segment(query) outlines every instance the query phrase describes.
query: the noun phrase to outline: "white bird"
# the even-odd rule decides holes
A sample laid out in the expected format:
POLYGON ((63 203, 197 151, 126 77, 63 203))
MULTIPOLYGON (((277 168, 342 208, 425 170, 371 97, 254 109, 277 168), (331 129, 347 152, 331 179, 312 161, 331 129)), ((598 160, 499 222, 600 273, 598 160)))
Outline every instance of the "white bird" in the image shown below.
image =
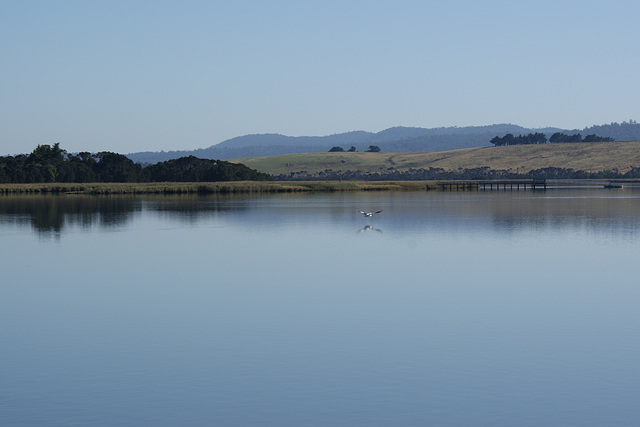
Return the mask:
POLYGON ((371 212, 357 211, 362 214, 366 217, 371 217, 375 214, 382 212, 382 210, 377 211, 371 212))

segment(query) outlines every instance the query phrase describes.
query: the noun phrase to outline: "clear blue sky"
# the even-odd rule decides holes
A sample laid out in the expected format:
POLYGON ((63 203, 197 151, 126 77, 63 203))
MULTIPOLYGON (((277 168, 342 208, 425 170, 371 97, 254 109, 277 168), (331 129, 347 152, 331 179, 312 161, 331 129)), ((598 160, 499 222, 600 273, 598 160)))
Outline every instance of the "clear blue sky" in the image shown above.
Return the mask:
POLYGON ((576 128, 640 118, 640 24, 640 4, 637 0, 437 1, 332 1, 235 1, 0 0, 0 155, 31 152, 37 145, 58 143, 69 151, 113 151, 118 153, 203 148, 233 137, 253 133, 279 133, 292 136, 333 134, 354 130, 378 131, 394 126, 437 127, 511 123, 529 127, 576 128))

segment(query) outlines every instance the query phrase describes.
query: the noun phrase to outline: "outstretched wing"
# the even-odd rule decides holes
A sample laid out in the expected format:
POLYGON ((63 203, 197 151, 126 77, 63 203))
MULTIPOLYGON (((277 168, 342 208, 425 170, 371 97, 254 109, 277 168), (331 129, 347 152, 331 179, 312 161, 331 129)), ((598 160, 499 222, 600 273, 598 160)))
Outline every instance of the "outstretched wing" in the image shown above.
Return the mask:
POLYGON ((380 210, 373 213, 377 214, 380 213, 384 210, 380 210))

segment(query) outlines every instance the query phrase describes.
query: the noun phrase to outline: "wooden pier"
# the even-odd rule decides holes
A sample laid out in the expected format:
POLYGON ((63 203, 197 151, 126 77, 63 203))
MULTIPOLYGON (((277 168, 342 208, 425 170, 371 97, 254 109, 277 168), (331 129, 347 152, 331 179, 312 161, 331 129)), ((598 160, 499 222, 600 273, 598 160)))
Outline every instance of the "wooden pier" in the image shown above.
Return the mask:
POLYGON ((479 181, 440 181, 435 184, 443 191, 478 191, 480 187, 479 186, 479 181))
POLYGON ((533 190, 541 189, 546 190, 547 186, 547 183, 545 179, 539 180, 534 179, 530 180, 510 180, 488 181, 480 181, 480 186, 481 184, 483 190, 494 190, 495 185, 495 190, 499 191, 502 188, 503 191, 510 190, 520 190, 521 187, 524 191, 528 189, 533 190))
POLYGON ((546 190, 547 186, 546 180, 538 180, 532 179, 530 180, 495 180, 441 181, 437 181, 437 186, 443 191, 477 191, 481 190, 486 191, 494 191, 521 190, 536 190, 541 189, 546 190))

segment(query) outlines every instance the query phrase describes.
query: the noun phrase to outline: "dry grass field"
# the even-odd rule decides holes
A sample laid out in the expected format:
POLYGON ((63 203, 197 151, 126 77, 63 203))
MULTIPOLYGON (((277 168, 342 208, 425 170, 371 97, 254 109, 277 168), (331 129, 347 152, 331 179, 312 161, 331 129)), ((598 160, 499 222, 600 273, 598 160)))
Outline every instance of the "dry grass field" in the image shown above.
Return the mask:
POLYGON ((441 168, 447 170, 467 169, 486 167, 497 170, 508 170, 513 172, 522 173, 541 168, 554 167, 592 172, 616 169, 623 173, 634 167, 640 167, 640 141, 626 142, 574 143, 472 148, 442 152, 420 153, 376 153, 354 152, 294 154, 277 156, 233 159, 232 162, 242 163, 253 169, 275 175, 304 171, 315 173, 329 169, 335 172, 356 170, 372 172, 380 172, 387 170, 405 171, 411 169, 441 168))

